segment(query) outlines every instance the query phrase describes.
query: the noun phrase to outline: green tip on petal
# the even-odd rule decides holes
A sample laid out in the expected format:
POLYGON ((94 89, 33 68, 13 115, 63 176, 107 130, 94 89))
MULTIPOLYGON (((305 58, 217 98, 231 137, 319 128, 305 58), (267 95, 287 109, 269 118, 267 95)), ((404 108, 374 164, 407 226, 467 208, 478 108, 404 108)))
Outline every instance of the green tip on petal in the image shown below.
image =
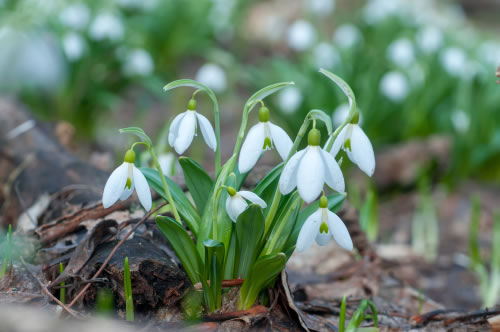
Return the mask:
POLYGON ((194 111, 194 109, 195 111, 197 107, 197 103, 196 100, 192 99, 191 98, 188 104, 188 110, 194 111))
POLYGON ((308 145, 315 146, 319 146, 320 144, 321 135, 319 130, 315 128, 314 128, 310 130, 308 136, 308 145))
POLYGON ((127 179, 125 187, 129 189, 131 189, 132 182, 130 178, 127 178, 127 179))
POLYGON ((268 137, 266 137, 264 141, 263 150, 267 150, 265 149, 270 148, 272 147, 271 139, 268 137))
POLYGON ((134 163, 135 161, 136 156, 135 152, 131 149, 127 151, 125 155, 124 161, 128 163, 134 163))
POLYGON ((328 201, 327 197, 323 195, 324 196, 321 196, 319 203, 319 207, 322 208, 328 208, 328 201))
POLYGON ((327 234, 329 230, 328 225, 324 222, 323 221, 320 227, 320 233, 322 233, 327 234))
POLYGON ((359 113, 360 112, 356 111, 353 117, 350 122, 352 124, 358 124, 359 122, 359 113))
POLYGON ((351 146, 351 141, 349 137, 344 143, 344 145, 343 145, 345 150, 347 150, 352 151, 351 146))
POLYGON ((232 197, 236 195, 236 191, 235 189, 231 187, 227 187, 227 191, 230 196, 232 197))
POLYGON ((268 122, 269 120, 269 109, 267 107, 263 106, 259 109, 259 121, 262 122, 268 122))

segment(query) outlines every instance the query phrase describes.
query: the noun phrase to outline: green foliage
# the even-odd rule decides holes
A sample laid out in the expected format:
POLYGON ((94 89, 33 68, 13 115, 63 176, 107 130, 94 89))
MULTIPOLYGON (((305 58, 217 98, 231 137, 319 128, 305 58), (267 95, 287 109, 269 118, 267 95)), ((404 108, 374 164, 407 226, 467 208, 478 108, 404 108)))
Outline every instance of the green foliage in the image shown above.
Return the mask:
POLYGON ((129 264, 128 257, 125 257, 124 264, 124 288, 126 304, 126 320, 129 321, 134 321, 134 306, 132 294, 131 277, 129 264))
POLYGON ((204 242, 205 248, 205 274, 201 280, 203 285, 206 289, 204 293, 207 302, 211 311, 221 307, 222 282, 224 271, 223 267, 225 251, 223 243, 215 240, 207 240, 204 242), (211 284, 207 284, 209 280, 211 284))
POLYGON ((362 228, 366 233, 367 237, 370 241, 375 241, 377 237, 378 233, 379 221, 378 208, 377 195, 374 187, 370 187, 366 195, 365 201, 362 206, 360 212, 360 224, 362 228))
MULTIPOLYGON (((66 293, 65 282, 61 282, 60 285, 60 294, 59 299, 64 305, 66 302, 66 293)), ((59 263, 59 273, 62 274, 64 270, 63 264, 61 263, 59 263)))
POLYGON ((198 211, 199 211, 202 215, 211 192, 213 189, 213 182, 209 175, 205 171, 198 163, 191 159, 186 157, 179 158, 179 162, 183 170, 185 180, 186 184, 195 204, 198 211))
POLYGON ((339 332, 375 332, 379 331, 378 326, 378 317, 376 308, 374 304, 369 300, 363 299, 360 304, 354 313, 349 321, 349 324, 345 328, 346 314, 346 297, 344 296, 341 303, 341 309, 339 319, 339 326, 338 328, 339 332), (373 320, 374 327, 366 328, 361 328, 360 325, 367 319, 373 320), (372 313, 370 314, 366 314, 366 310, 370 309, 372 313))
POLYGON ((264 217, 261 208, 257 205, 251 204, 238 218, 236 224, 236 236, 238 241, 239 255, 238 271, 237 275, 242 278, 246 278, 248 272, 252 266, 257 256, 260 242, 264 232, 264 217))
POLYGON ((4 277, 7 271, 8 267, 8 266, 12 261, 12 226, 13 225, 9 224, 8 229, 6 241, 5 246, 5 252, 1 270, 0 271, 0 279, 4 277))
POLYGON ((96 312, 101 315, 104 316, 111 316, 114 310, 113 298, 113 294, 111 290, 107 288, 100 288, 98 291, 97 295, 96 306, 96 312))

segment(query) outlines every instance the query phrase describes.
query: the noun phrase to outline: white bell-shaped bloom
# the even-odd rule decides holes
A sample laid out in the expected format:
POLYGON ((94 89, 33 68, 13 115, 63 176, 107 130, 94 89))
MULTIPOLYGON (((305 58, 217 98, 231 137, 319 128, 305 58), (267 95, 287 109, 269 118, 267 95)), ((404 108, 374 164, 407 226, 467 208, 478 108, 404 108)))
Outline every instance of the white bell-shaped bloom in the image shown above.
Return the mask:
POLYGON ((168 141, 170 146, 173 147, 178 154, 183 154, 192 142, 197 130, 197 123, 200 126, 203 138, 208 146, 215 151, 217 147, 216 138, 214 131, 210 122, 206 117, 196 112, 196 101, 191 99, 188 106, 188 110, 176 116, 172 122, 169 129, 168 141))
POLYGON ((353 245, 352 240, 346 227, 340 218, 334 213, 327 209, 328 201, 324 195, 320 201, 320 208, 313 213, 307 218, 302 227, 299 234, 296 245, 297 252, 303 251, 309 248, 315 240, 320 246, 326 245, 331 237, 343 248, 347 250, 353 250, 353 245))
POLYGON ((124 162, 112 172, 105 185, 102 200, 103 207, 107 208, 111 206, 119 200, 125 200, 129 198, 135 189, 137 193, 140 202, 144 208, 148 211, 152 208, 152 198, 149 186, 145 177, 134 164, 135 158, 135 153, 130 149, 126 154, 124 162))
POLYGON ((344 127, 334 141, 331 151, 331 155, 335 157, 337 155, 341 148, 346 152, 350 160, 354 163, 365 173, 369 176, 373 175, 375 168, 375 158, 372 145, 368 137, 357 123, 356 124, 350 123, 344 127))
POLYGON ((312 129, 309 134, 308 139, 309 145, 304 149, 298 152, 292 156, 283 169, 279 182, 279 189, 283 195, 289 194, 296 186, 300 196, 305 202, 310 203, 318 197, 323 189, 325 183, 332 189, 342 193, 346 190, 343 176, 339 166, 332 155, 328 153, 319 146, 320 134, 317 129, 312 129))
POLYGON ((254 167, 263 151, 268 150, 275 146, 283 161, 287 158, 293 144, 290 138, 282 128, 273 124, 269 120, 269 111, 266 107, 262 107, 259 111, 259 123, 253 126, 249 131, 240 151, 238 167, 241 174, 249 171, 254 167))
POLYGON ((248 206, 247 200, 253 203, 258 205, 263 208, 267 208, 267 205, 259 196, 252 192, 248 191, 240 191, 236 192, 234 188, 227 188, 229 195, 226 201, 226 210, 229 216, 234 223, 240 214, 245 211, 248 206))

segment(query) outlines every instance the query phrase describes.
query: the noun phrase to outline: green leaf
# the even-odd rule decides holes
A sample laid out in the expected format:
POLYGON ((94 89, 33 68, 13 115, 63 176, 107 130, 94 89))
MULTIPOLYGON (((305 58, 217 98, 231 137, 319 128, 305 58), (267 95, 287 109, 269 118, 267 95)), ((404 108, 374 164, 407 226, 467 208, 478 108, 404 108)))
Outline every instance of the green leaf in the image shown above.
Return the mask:
POLYGON ((220 308, 221 304, 222 286, 222 282, 224 271, 224 261, 225 251, 224 246, 222 242, 208 239, 208 240, 204 241, 205 251, 205 270, 206 278, 210 280, 209 291, 211 294, 210 298, 214 302, 210 304, 210 311, 220 308))
POLYGON ((242 285, 240 292, 239 308, 245 310, 250 308, 255 302, 261 290, 262 290, 271 283, 280 272, 284 269, 287 259, 284 253, 279 253, 268 256, 265 256, 256 261, 242 285))
POLYGON ((278 211, 281 211, 277 217, 270 234, 261 253, 262 256, 280 252, 282 252, 285 245, 289 237, 292 232, 300 211, 302 205, 302 201, 297 191, 295 191, 283 207, 278 211))
POLYGON ((480 199, 477 195, 473 197, 471 211, 471 217, 469 229, 469 247, 470 267, 473 268, 479 265, 483 265, 483 264, 479 247, 479 240, 480 220, 481 214, 480 199))
MULTIPOLYGON (((294 226, 291 234, 284 247, 286 252, 289 252, 288 248, 295 246, 299 233, 306 219, 315 211, 319 208, 319 200, 308 206, 300 212, 297 220, 294 226)), ((328 201, 328 209, 333 212, 337 212, 340 208, 346 196, 343 194, 334 193, 334 194, 327 195, 328 201)))
POLYGON ((191 195, 200 214, 203 214, 204 209, 213 188, 213 182, 209 175, 205 171, 198 163, 191 159, 187 157, 180 157, 179 162, 183 170, 185 181, 191 195))
POLYGON ((360 211, 360 224, 361 228, 366 232, 367 238, 371 241, 375 241, 377 237, 378 231, 379 222, 377 200, 377 196, 375 190, 372 188, 370 188, 367 194, 366 199, 360 211))
POLYGON ((307 115, 308 118, 322 121, 326 126, 328 133, 328 135, 331 135, 333 131, 332 126, 332 122, 331 117, 327 115, 324 111, 318 109, 314 109, 310 111, 309 111, 307 115))
MULTIPOLYGON (((377 311, 375 305, 370 301, 365 299, 361 301, 359 306, 352 316, 346 329, 346 332, 354 332, 358 331, 360 326, 364 320, 368 319, 372 319, 375 329, 378 325, 378 318, 377 311), (370 315, 365 315, 366 311, 369 307, 373 313, 370 315)), ((378 329, 374 330, 377 331, 378 329)))
POLYGON ((352 90, 348 84, 342 79, 338 76, 324 69, 320 69, 319 72, 327 77, 335 83, 343 92, 347 97, 348 98, 350 109, 356 103, 355 96, 352 90))
POLYGON ((129 127, 127 128, 123 128, 118 131, 121 133, 134 134, 140 138, 142 142, 146 143, 149 146, 147 147, 152 147, 152 141, 144 131, 142 128, 136 127, 129 127))
POLYGON ((182 79, 171 82, 164 86, 164 91, 168 91, 179 87, 190 87, 204 91, 212 100, 215 104, 217 104, 217 100, 215 95, 212 90, 205 85, 196 81, 189 79, 182 79))
POLYGON ((236 235, 235 226, 234 226, 231 234, 231 238, 229 243, 229 247, 226 254, 224 270, 224 279, 232 279, 237 277, 237 273, 239 258, 239 252, 237 239, 236 235))
POLYGON ((202 272, 202 265, 200 257, 197 252, 193 242, 187 231, 172 218, 165 216, 156 216, 156 223, 159 229, 168 240, 172 246, 190 279, 193 284, 200 282, 200 272, 202 272))
POLYGON ((276 83, 263 88, 252 95, 247 101, 245 105, 245 109, 251 110, 259 101, 260 100, 262 100, 268 96, 284 88, 289 86, 294 85, 294 82, 279 82, 281 83, 276 83))
POLYGON ((236 223, 236 233, 238 242, 240 257, 238 267, 238 276, 244 278, 246 277, 247 273, 258 255, 257 249, 264 233, 265 222, 261 207, 255 204, 251 204, 245 211, 238 216, 236 223))
MULTIPOLYGON (((166 178, 167 184, 174 201, 177 209, 183 220, 193 234, 197 237, 201 219, 195 208, 179 186, 173 181, 167 177, 166 178)), ((143 173, 151 187, 166 201, 168 200, 163 188, 161 179, 157 171, 153 169, 143 167, 139 169, 143 173)))
POLYGON ((132 293, 131 278, 129 264, 128 257, 125 257, 124 264, 124 289, 126 301, 126 319, 129 321, 134 321, 134 310, 132 293))
MULTIPOLYGON (((253 191, 256 194, 266 202, 271 202, 277 189, 278 185, 279 178, 284 167, 284 163, 282 162, 275 167, 267 174, 263 177, 255 187, 253 191)), ((266 215, 270 207, 269 203, 268 206, 263 210, 266 215)))

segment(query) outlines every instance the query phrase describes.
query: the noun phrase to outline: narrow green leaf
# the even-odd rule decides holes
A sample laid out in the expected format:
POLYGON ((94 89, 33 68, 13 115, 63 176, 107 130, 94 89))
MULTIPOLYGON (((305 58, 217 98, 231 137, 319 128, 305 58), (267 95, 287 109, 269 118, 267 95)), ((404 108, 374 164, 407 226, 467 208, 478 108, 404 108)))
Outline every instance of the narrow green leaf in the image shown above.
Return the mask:
POLYGON ((152 147, 152 142, 148 135, 146 134, 142 128, 136 127, 129 127, 127 128, 123 128, 118 131, 121 133, 134 134, 140 138, 142 142, 146 143, 149 147, 152 147))
POLYGON ((13 225, 9 224, 8 229, 6 242, 6 246, 5 253, 1 270, 0 271, 0 279, 4 277, 7 271, 8 266, 9 264, 12 260, 12 226, 13 225))
MULTIPOLYGON (((297 220, 294 226, 291 234, 284 247, 286 252, 289 252, 288 248, 295 246, 299 233, 306 219, 315 211, 319 208, 319 201, 316 201, 305 208, 300 212, 297 220)), ((333 212, 337 212, 340 208, 346 196, 343 194, 334 193, 327 196, 328 200, 328 208, 333 212)))
POLYGON ((172 218, 165 216, 158 216, 156 219, 156 223, 159 229, 168 240, 172 246, 193 284, 200 282, 200 273, 202 270, 202 265, 200 257, 197 252, 193 242, 187 231, 172 218))
POLYGON ((262 198, 267 189, 268 191, 269 187, 271 187, 273 194, 276 187, 277 186, 272 184, 277 182, 281 174, 284 164, 282 161, 281 163, 276 166, 259 181, 255 187, 256 188, 252 191, 257 195, 262 198))
POLYGON ((237 277, 237 273, 239 258, 239 252, 236 233, 234 224, 229 245, 229 247, 226 254, 224 270, 224 279, 232 279, 237 277))
POLYGON ((210 281, 209 290, 211 293, 211 297, 213 301, 211 308, 210 307, 211 311, 220 308, 221 304, 222 294, 222 282, 224 271, 224 261, 225 251, 223 243, 219 241, 211 240, 204 241, 205 251, 205 273, 210 281))
POLYGON ((310 111, 309 111, 307 115, 310 119, 314 119, 322 121, 326 126, 328 133, 328 135, 331 135, 333 131, 332 126, 332 122, 331 117, 327 115, 324 111, 318 109, 314 109, 310 111))
POLYGON ((340 332, 344 332, 345 330, 346 312, 346 296, 344 295, 342 300, 341 305, 339 317, 339 322, 338 331, 340 332))
MULTIPOLYGON (((60 295, 59 300, 64 304, 66 304, 66 293, 65 282, 61 282, 60 285, 61 286, 60 291, 60 295)), ((62 274, 64 270, 63 264, 61 262, 59 265, 59 273, 62 274)))
POLYGON ((287 257, 282 253, 261 257, 254 265, 250 271, 244 281, 240 291, 240 295, 239 308, 245 310, 250 308, 255 302, 261 290, 268 286, 284 268, 287 260, 287 257))
POLYGON ((213 182, 209 175, 205 171, 198 163, 191 159, 187 157, 180 157, 179 162, 183 170, 185 181, 191 195, 194 201, 198 211, 202 216, 206 204, 212 191, 213 187, 213 182))
POLYGON ((378 233, 379 220, 378 213, 377 196, 375 191, 373 188, 369 188, 365 201, 360 211, 360 224, 361 228, 366 232, 367 238, 371 241, 375 241, 377 237, 378 233))
POLYGON ((478 196, 474 196, 472 201, 471 208, 471 217, 469 231, 469 247, 470 267, 473 268, 479 265, 483 265, 483 264, 479 247, 479 239, 480 221, 481 213, 480 200, 478 196))
POLYGON ((244 278, 246 277, 249 270, 253 264, 258 254, 257 250, 263 234, 264 232, 265 222, 261 207, 255 204, 251 204, 245 211, 238 216, 236 223, 236 235, 237 235, 240 257, 238 265, 238 276, 244 278))
POLYGON ((131 278, 129 263, 128 258, 129 257, 125 257, 124 264, 124 288, 126 304, 126 319, 129 321, 134 321, 134 310, 132 293, 131 278))
POLYGON ((212 90, 205 85, 196 81, 189 79, 182 79, 171 82, 164 86, 164 91, 168 91, 179 87, 190 87, 204 91, 212 100, 215 104, 217 104, 217 100, 215 95, 212 90))
MULTIPOLYGON (((176 207, 179 213, 191 232, 197 237, 201 219, 195 208, 179 186, 173 181, 166 176, 166 180, 171 194, 176 205, 176 207)), ((159 176, 156 170, 143 167, 139 169, 143 173, 151 187, 166 201, 168 201, 159 176)))
POLYGON ((320 69, 319 72, 327 77, 331 80, 341 89, 348 99, 349 103, 349 105, 352 109, 353 104, 355 104, 355 96, 352 90, 348 84, 342 79, 338 76, 324 69, 320 69))
POLYGON ((294 82, 279 82, 281 83, 276 83, 265 87, 253 94, 247 101, 245 105, 245 108, 249 110, 249 111, 257 104, 259 100, 262 100, 268 96, 284 88, 289 86, 294 85, 294 82))

